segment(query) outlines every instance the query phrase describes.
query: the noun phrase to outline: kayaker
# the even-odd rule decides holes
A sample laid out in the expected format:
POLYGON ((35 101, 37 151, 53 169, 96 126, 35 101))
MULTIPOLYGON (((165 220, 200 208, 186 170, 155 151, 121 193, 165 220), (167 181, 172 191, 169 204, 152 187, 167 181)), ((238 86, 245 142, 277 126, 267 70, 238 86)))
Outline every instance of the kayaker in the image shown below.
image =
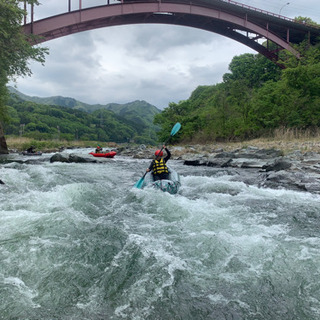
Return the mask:
POLYGON ((152 173, 154 181, 166 179, 170 178, 169 177, 169 173, 168 168, 166 164, 166 162, 170 159, 171 155, 170 151, 167 149, 165 145, 164 144, 162 149, 166 150, 167 155, 165 158, 161 158, 163 157, 163 151, 158 149, 155 153, 155 158, 151 163, 149 167, 146 171, 148 172, 152 171, 152 173))
POLYGON ((99 145, 98 145, 95 151, 97 153, 101 153, 102 151, 102 147, 99 145))
POLYGON ((35 146, 31 146, 26 150, 27 152, 28 153, 35 153, 35 146))

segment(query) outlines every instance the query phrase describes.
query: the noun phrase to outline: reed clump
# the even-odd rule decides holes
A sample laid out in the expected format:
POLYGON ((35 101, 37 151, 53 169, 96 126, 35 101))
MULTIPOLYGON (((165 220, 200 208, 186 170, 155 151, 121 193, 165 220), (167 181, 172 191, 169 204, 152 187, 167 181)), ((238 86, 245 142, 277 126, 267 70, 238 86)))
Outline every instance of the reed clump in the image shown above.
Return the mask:
POLYGON ((250 146, 259 148, 260 149, 276 149, 280 150, 285 154, 298 150, 304 153, 307 152, 313 152, 320 153, 320 128, 312 129, 306 129, 308 130, 293 128, 278 128, 262 137, 248 140, 236 141, 221 141, 217 142, 209 139, 202 140, 196 135, 191 141, 187 141, 180 145, 205 145, 213 150, 221 149, 225 151, 230 151, 238 149, 244 149, 250 146))
POLYGON ((92 141, 78 141, 56 140, 37 140, 25 137, 10 137, 12 136, 6 138, 7 145, 9 150, 23 151, 27 149, 31 146, 34 146, 36 150, 45 152, 58 150, 62 148, 67 148, 80 147, 78 148, 90 147, 94 148, 100 142, 92 141))

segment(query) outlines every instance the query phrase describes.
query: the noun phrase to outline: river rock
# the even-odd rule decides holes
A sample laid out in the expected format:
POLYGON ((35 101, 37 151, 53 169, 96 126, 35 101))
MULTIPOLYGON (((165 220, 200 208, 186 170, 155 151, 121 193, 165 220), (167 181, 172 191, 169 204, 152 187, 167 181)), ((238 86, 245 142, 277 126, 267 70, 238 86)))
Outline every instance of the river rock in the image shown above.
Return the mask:
POLYGON ((90 159, 78 156, 74 154, 70 154, 68 160, 70 161, 68 162, 77 163, 96 163, 97 161, 98 160, 91 159, 90 157, 90 159))
POLYGON ((235 157, 237 158, 254 159, 270 159, 279 157, 283 155, 283 154, 280 150, 272 149, 259 149, 255 147, 248 147, 247 149, 239 150, 241 151, 235 153, 235 157))
POLYGON ((217 154, 213 157, 218 158, 228 158, 232 159, 236 157, 235 152, 222 152, 217 154))
POLYGON ((260 149, 253 147, 249 147, 243 150, 223 151, 216 154, 208 154, 199 149, 199 153, 195 155, 195 150, 192 151, 191 159, 189 154, 180 156, 184 161, 184 165, 203 166, 222 168, 229 167, 239 171, 242 173, 232 177, 231 181, 241 181, 248 185, 254 185, 259 187, 278 188, 282 188, 300 191, 306 191, 320 194, 320 154, 314 152, 310 152, 303 154, 299 151, 295 151, 285 156, 280 150, 272 149, 260 149))
POLYGON ((57 162, 63 162, 68 163, 70 162, 68 158, 67 158, 61 154, 59 153, 57 153, 53 155, 50 159, 50 163, 57 162))
POLYGON ((311 189, 316 189, 315 184, 319 184, 315 178, 308 176, 301 172, 290 172, 283 170, 282 171, 272 172, 266 175, 266 179, 261 185, 265 187, 276 188, 282 188, 301 191, 307 191, 311 189))
POLYGON ((219 167, 224 168, 229 167, 233 160, 230 158, 209 158, 206 164, 207 166, 212 167, 219 167))
POLYGON ((96 163, 97 161, 97 160, 85 158, 74 154, 70 154, 68 158, 63 155, 59 153, 55 153, 50 159, 51 164, 52 163, 55 162, 74 163, 96 163))
POLYGON ((291 168, 292 164, 287 161, 284 161, 280 159, 276 159, 273 163, 270 164, 266 164, 263 168, 264 169, 268 172, 269 171, 277 171, 286 170, 290 168, 291 168))

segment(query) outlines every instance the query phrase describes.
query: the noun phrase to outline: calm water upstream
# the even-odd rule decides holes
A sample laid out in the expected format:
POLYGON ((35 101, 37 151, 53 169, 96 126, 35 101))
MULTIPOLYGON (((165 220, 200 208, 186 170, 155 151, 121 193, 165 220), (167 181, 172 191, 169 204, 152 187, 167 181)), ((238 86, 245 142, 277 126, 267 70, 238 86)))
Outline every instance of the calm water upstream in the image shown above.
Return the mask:
MULTIPOLYGON (((151 189, 138 190, 131 187, 143 174, 150 161, 116 157, 97 164, 53 163, 25 164, 11 163, 0 166, 0 177, 7 185, 0 185, 0 319, 66 319, 133 319, 137 320, 240 319, 253 320, 320 319, 320 196, 307 193, 282 190, 261 189, 233 181, 226 171, 203 167, 188 167, 177 161, 168 162, 181 174, 182 187, 176 196, 151 189)), ((78 150, 77 154, 87 154, 89 150, 78 150)), ((10 155, 19 159, 23 157, 10 155)))

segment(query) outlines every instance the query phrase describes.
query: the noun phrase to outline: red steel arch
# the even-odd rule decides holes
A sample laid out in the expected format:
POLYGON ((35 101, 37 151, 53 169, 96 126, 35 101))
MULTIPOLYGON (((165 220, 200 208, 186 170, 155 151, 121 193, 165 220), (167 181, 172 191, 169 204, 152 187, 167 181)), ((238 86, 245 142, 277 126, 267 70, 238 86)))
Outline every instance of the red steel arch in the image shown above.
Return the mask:
POLYGON ((290 42, 297 43, 308 37, 310 41, 320 34, 319 29, 299 24, 252 10, 219 0, 194 0, 192 3, 186 0, 164 0, 160 1, 148 0, 136 1, 122 0, 122 3, 111 4, 95 7, 71 11, 65 13, 29 23, 23 26, 25 33, 39 36, 37 43, 92 29, 118 25, 151 23, 158 24, 169 24, 193 27, 216 33, 233 39, 242 43, 265 56, 276 63, 278 59, 278 51, 285 49, 289 51, 299 59, 299 53, 290 44, 290 42), (259 39, 266 39, 277 45, 277 50, 272 50, 258 42, 259 39))

